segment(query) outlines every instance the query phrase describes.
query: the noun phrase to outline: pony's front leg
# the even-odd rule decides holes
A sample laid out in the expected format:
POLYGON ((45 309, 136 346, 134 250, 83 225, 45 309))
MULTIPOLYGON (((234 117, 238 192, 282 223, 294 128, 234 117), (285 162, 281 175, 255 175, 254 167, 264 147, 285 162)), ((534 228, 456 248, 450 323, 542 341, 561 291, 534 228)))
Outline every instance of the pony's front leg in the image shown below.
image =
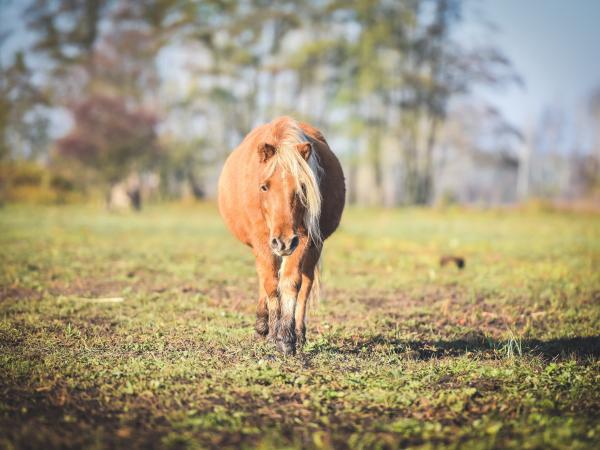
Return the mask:
POLYGON ((295 353, 296 347, 296 328, 295 324, 296 306, 299 291, 301 286, 302 278, 302 273, 301 268, 306 244, 305 242, 300 244, 296 250, 292 255, 282 258, 279 279, 279 290, 281 309, 281 314, 278 332, 277 333, 277 346, 279 350, 285 354, 291 354, 295 353))
POLYGON ((257 306, 255 329, 258 335, 265 336, 268 334, 270 339, 276 340, 276 332, 280 315, 278 293, 278 270, 279 264, 276 258, 271 254, 256 254, 256 265, 259 282, 259 298, 257 306))
MULTIPOLYGON (((302 274, 301 287, 297 297, 297 301, 295 311, 295 326, 298 350, 302 348, 306 341, 306 319, 305 321, 307 302, 311 295, 311 291, 314 286, 315 278, 317 275, 317 266, 321 252, 321 247, 311 245, 307 250, 302 263, 302 274)), ((318 281, 315 289, 319 290, 318 281)), ((315 294, 318 299, 318 292, 315 294)))
POLYGON ((261 287, 259 297, 257 305, 256 314, 255 330, 257 334, 262 337, 268 336, 269 328, 269 323, 268 325, 269 316, 267 302, 268 304, 268 296, 263 292, 262 285, 261 287))

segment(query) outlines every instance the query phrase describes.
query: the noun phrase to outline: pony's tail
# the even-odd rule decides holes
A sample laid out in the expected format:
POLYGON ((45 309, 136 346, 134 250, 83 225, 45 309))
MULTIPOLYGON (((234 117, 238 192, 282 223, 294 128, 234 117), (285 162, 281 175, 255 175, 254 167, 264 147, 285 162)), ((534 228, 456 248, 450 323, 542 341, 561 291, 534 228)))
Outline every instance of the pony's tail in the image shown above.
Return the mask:
POLYGON ((313 283, 308 299, 307 304, 310 312, 316 310, 320 299, 321 289, 321 280, 322 260, 320 257, 314 269, 313 283))

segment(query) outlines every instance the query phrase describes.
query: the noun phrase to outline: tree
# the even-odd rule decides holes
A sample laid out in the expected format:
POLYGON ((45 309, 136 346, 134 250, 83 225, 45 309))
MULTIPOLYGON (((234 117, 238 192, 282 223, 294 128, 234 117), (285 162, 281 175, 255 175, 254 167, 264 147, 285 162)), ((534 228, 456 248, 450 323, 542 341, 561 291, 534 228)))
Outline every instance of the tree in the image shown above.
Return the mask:
MULTIPOLYGON (((470 93, 477 84, 501 84, 517 80, 508 60, 495 48, 468 48, 453 36, 463 20, 463 0, 359 0, 285 1, 265 0, 184 2, 176 0, 74 2, 70 0, 35 0, 26 17, 36 38, 33 50, 51 62, 48 80, 55 93, 54 105, 78 105, 73 91, 87 99, 96 97, 121 98, 130 111, 150 109, 163 120, 161 130, 167 138, 174 155, 161 170, 170 179, 190 178, 199 186, 198 172, 190 166, 218 165, 228 150, 234 147, 253 126, 280 114, 293 114, 342 139, 348 152, 341 152, 351 173, 370 172, 369 190, 380 203, 393 182, 395 203, 429 203, 432 198, 436 152, 451 101, 470 93), (188 54, 186 67, 181 67, 176 76, 188 80, 167 96, 160 96, 167 84, 157 67, 157 57, 162 51, 188 54), (182 117, 189 126, 168 127, 182 117)), ((357 193, 356 186, 350 186, 349 193, 357 193)))
POLYGON ((155 129, 157 122, 156 116, 144 110, 128 106, 123 99, 98 95, 94 95, 71 105, 75 123, 73 130, 66 136, 57 141, 56 149, 59 156, 73 160, 96 172, 107 186, 111 187, 132 172, 152 168, 161 154, 155 129))
MULTIPOLYGON (((409 0, 401 2, 335 0, 303 13, 311 18, 307 43, 289 58, 297 63, 291 66, 297 73, 299 96, 311 90, 310 83, 325 85, 320 91, 326 94, 325 102, 338 108, 337 114, 341 119, 338 131, 345 132, 351 145, 363 149, 348 158, 351 173, 360 162, 369 167, 372 174, 372 189, 381 202, 385 174, 390 172, 384 163, 385 152, 391 150, 388 137, 393 136, 396 142, 394 151, 399 155, 402 163, 402 177, 395 181, 403 185, 403 202, 408 203, 428 203, 432 199, 435 151, 450 101, 467 94, 478 84, 502 84, 519 81, 506 58, 494 47, 467 48, 452 37, 462 18, 462 0, 456 0, 409 0), (320 72, 330 73, 325 80, 314 75, 320 72)), ((322 114, 314 114, 310 119, 321 122, 322 114)))
POLYGON ((432 3, 419 1, 416 24, 409 33, 409 44, 405 61, 400 68, 401 77, 404 81, 400 87, 400 127, 405 137, 402 143, 404 165, 406 169, 405 180, 406 199, 408 203, 426 204, 432 200, 434 171, 433 162, 440 128, 445 122, 450 100, 469 94, 476 85, 502 85, 515 82, 520 84, 520 79, 513 70, 509 61, 498 49, 489 46, 469 48, 452 37, 463 17, 461 0, 440 0, 432 3))
POLYGON ((48 142, 48 119, 39 109, 49 104, 47 96, 32 80, 33 74, 26 64, 23 52, 17 52, 12 63, 7 68, 0 66, 0 160, 9 158, 36 159, 48 142))
POLYGON ((159 81, 155 59, 162 45, 161 21, 155 9, 170 2, 146 2, 141 6, 134 2, 95 1, 75 2, 68 0, 37 0, 25 13, 35 37, 33 51, 50 63, 45 75, 48 84, 54 91, 53 105, 65 108, 74 117, 75 127, 69 134, 58 141, 56 155, 78 161, 96 172, 105 183, 112 185, 150 165, 152 157, 158 156, 156 129, 159 119, 157 98, 159 81))

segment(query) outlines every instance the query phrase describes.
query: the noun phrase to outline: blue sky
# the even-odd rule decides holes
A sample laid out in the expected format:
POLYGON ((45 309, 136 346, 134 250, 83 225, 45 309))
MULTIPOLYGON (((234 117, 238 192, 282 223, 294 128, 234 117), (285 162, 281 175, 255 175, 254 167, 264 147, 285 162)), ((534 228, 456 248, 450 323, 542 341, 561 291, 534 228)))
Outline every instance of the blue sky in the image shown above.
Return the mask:
POLYGON ((485 96, 502 110, 512 123, 524 126, 536 119, 543 108, 554 105, 564 108, 565 112, 572 117, 576 116, 585 103, 590 91, 595 87, 600 87, 600 0, 482 0, 479 6, 486 18, 498 26, 498 30, 491 38, 512 61, 518 73, 524 78, 525 88, 514 88, 497 92, 486 90, 485 96))

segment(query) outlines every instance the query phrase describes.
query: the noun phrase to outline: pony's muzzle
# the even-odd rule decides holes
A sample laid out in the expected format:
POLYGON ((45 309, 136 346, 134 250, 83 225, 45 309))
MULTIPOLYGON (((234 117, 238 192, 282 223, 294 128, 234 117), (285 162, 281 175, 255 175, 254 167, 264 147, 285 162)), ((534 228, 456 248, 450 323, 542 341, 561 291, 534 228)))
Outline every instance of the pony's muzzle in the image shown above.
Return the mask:
POLYGON ((273 252, 274 253, 279 256, 289 256, 295 250, 299 243, 299 239, 297 235, 293 235, 290 239, 283 239, 279 237, 272 237, 270 241, 270 246, 273 252))

